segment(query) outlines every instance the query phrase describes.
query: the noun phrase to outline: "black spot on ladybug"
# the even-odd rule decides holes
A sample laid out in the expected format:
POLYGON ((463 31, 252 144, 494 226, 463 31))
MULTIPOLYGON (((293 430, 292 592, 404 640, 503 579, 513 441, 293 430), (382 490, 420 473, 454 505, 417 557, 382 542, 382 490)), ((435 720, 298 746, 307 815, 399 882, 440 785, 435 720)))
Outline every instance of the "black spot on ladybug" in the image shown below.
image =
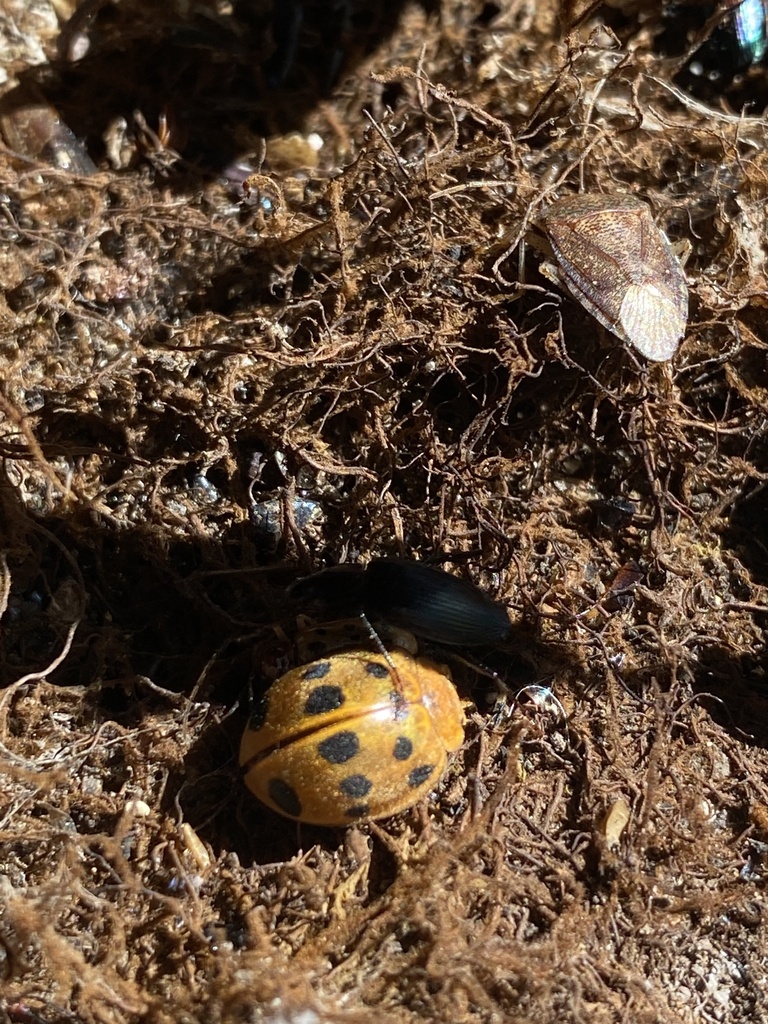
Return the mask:
POLYGON ((366 673, 375 678, 380 679, 386 678, 390 673, 389 667, 380 663, 371 661, 366 664, 366 673))
POLYGON ((342 793, 346 796, 354 798, 360 798, 368 795, 373 786, 372 781, 362 774, 357 774, 349 776, 342 780, 339 787, 342 793))
POLYGON ((307 680, 319 679, 325 677, 331 669, 330 661, 321 661, 308 666, 302 674, 302 679, 307 680))
POLYGON ((342 688, 334 685, 321 685, 313 689, 308 696, 304 705, 304 713, 308 715, 316 715, 331 712, 341 707, 345 699, 342 688))
POLYGON ((268 713, 269 705, 268 693, 265 693, 259 700, 253 709, 249 720, 248 727, 251 731, 256 731, 262 728, 266 719, 268 713))
POLYGON ((298 796, 294 788, 280 778, 274 778, 269 781, 268 788, 268 795, 272 802, 283 811, 286 815, 298 818, 301 814, 302 810, 302 806, 298 796))
POLYGON ((368 804, 352 805, 344 810, 345 815, 350 818, 359 819, 368 816, 370 813, 370 808, 368 804))
POLYGON ((393 757, 399 761, 404 761, 411 757, 413 750, 413 745, 411 740, 404 736, 399 736, 395 742, 393 749, 393 757))
POLYGON ((418 787, 428 780, 434 770, 435 766, 427 764, 413 769, 408 776, 408 784, 412 787, 418 787))
POLYGON ((352 731, 343 731, 334 734, 318 744, 318 752, 323 759, 332 764, 342 764, 356 756, 360 746, 357 734, 352 731))

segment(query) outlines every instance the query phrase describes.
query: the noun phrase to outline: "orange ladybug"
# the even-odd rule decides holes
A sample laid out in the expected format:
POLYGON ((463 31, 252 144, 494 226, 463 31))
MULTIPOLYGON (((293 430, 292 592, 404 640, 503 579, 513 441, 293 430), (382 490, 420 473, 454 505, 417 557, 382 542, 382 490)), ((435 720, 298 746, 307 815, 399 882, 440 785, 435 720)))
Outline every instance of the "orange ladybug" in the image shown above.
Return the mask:
POLYGON ((241 741, 240 760, 247 786, 266 806, 294 820, 325 826, 337 826, 394 815, 423 799, 440 780, 450 753, 458 749, 464 738, 464 711, 447 668, 396 647, 385 654, 358 648, 336 653, 288 671, 270 687, 249 722, 241 741))

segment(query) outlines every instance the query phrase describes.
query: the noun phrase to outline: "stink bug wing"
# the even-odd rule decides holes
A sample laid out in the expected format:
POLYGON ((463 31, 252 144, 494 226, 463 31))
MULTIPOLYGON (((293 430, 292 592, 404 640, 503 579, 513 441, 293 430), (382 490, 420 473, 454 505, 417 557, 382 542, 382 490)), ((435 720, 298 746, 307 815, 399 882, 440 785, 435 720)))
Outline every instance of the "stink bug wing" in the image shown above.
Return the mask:
POLYGON ((588 280, 594 290, 608 278, 628 285, 642 275, 648 241, 645 218, 653 229, 653 224, 648 207, 643 203, 630 197, 620 197, 607 203, 601 196, 573 196, 555 203, 547 210, 543 219, 556 256, 579 277, 588 280), (626 231, 626 214, 633 218, 642 218, 642 231, 626 231))
POLYGON ((576 299, 603 327, 619 336, 625 342, 630 341, 623 333, 619 324, 620 306, 616 303, 614 292, 605 293, 596 282, 594 273, 588 277, 582 270, 583 265, 594 271, 602 258, 594 245, 578 240, 578 257, 580 261, 577 266, 572 260, 576 244, 574 240, 577 233, 568 227, 559 228, 556 237, 554 232, 549 233, 552 248, 558 262, 558 269, 562 282, 576 299))
POLYGON ((639 237, 641 241, 641 261, 642 273, 638 274, 635 284, 628 288, 622 300, 619 321, 619 325, 627 340, 647 358, 656 361, 665 361, 673 357, 685 332, 688 308, 688 292, 684 274, 667 238, 654 223, 647 207, 639 237))
POLYGON ((542 221, 557 259, 561 277, 574 296, 602 325, 652 360, 665 360, 674 355, 684 331, 687 318, 687 287, 683 272, 665 236, 656 226, 647 204, 630 196, 572 196, 554 203, 542 214, 542 221))
POLYGON ((665 265, 665 271, 662 276, 667 289, 682 319, 681 335, 684 332, 687 320, 688 306, 688 288, 684 272, 680 261, 666 235, 653 224, 653 230, 663 251, 659 256, 659 264, 664 259, 665 265))
POLYGON ((649 283, 643 286, 633 285, 627 289, 621 306, 619 322, 625 338, 648 359, 662 361, 672 358, 677 350, 684 325, 681 321, 677 308, 669 295, 649 283))
MULTIPOLYGON (((636 234, 622 249, 621 236, 626 234, 615 214, 627 208, 624 202, 606 207, 604 196, 572 196, 554 203, 542 214, 542 220, 556 258, 561 277, 576 299, 607 329, 628 342, 620 326, 621 297, 632 282, 626 266, 638 265, 640 257, 640 242, 636 234), (627 244, 634 245, 635 251, 629 261, 623 259, 622 251, 626 252, 627 244)), ((636 212, 637 201, 630 199, 630 208, 636 212)))

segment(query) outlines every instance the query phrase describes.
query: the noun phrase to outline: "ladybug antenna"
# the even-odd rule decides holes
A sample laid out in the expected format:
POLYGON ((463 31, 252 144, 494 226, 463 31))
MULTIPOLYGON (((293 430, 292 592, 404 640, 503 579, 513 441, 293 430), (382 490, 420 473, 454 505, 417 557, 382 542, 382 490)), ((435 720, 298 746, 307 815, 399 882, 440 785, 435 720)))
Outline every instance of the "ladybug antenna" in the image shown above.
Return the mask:
POLYGON ((378 651, 385 659, 393 672, 397 672, 394 663, 379 634, 375 629, 363 611, 359 611, 359 617, 368 634, 371 641, 378 651))
POLYGON ((397 684, 398 692, 403 693, 404 689, 398 673, 397 668, 389 652, 382 641, 381 637, 363 611, 359 611, 359 617, 368 634, 371 641, 377 650, 386 661, 397 684))

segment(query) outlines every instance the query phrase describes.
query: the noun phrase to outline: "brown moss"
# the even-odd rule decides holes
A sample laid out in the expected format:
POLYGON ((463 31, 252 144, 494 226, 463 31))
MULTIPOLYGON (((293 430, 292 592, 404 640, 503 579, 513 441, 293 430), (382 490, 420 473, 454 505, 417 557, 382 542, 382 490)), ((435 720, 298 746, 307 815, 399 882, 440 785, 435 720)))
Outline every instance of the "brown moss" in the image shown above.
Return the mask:
POLYGON ((64 28, 72 4, 3 2, 0 13, 10 75, 3 104, 0 342, 0 455, 3 459, 0 667, 0 1015, 5 1021, 167 1022, 485 1022, 756 1021, 762 1013, 766 815, 766 421, 766 124, 734 99, 765 96, 764 65, 702 98, 683 91, 685 63, 704 29, 681 4, 676 24, 650 4, 466 3, 285 3, 276 19, 269 4, 86 3, 64 28), (494 717, 470 671, 458 683, 477 700, 465 745, 432 803, 398 819, 344 832, 293 826, 262 811, 240 785, 235 758, 250 692, 264 689, 297 625, 284 588, 312 568, 385 554, 438 558, 509 604, 516 642, 483 657, 515 690, 531 682, 550 684, 569 715, 565 726, 533 705, 494 717), (532 225, 544 201, 581 190, 642 195, 672 238, 691 241, 688 333, 674 362, 649 367, 541 276, 532 225), (60 161, 78 153, 84 143, 97 171, 73 176, 60 161), (34 96, 35 116, 20 123, 19 95, 34 96), (615 583, 625 565, 638 567, 627 590, 615 583))

